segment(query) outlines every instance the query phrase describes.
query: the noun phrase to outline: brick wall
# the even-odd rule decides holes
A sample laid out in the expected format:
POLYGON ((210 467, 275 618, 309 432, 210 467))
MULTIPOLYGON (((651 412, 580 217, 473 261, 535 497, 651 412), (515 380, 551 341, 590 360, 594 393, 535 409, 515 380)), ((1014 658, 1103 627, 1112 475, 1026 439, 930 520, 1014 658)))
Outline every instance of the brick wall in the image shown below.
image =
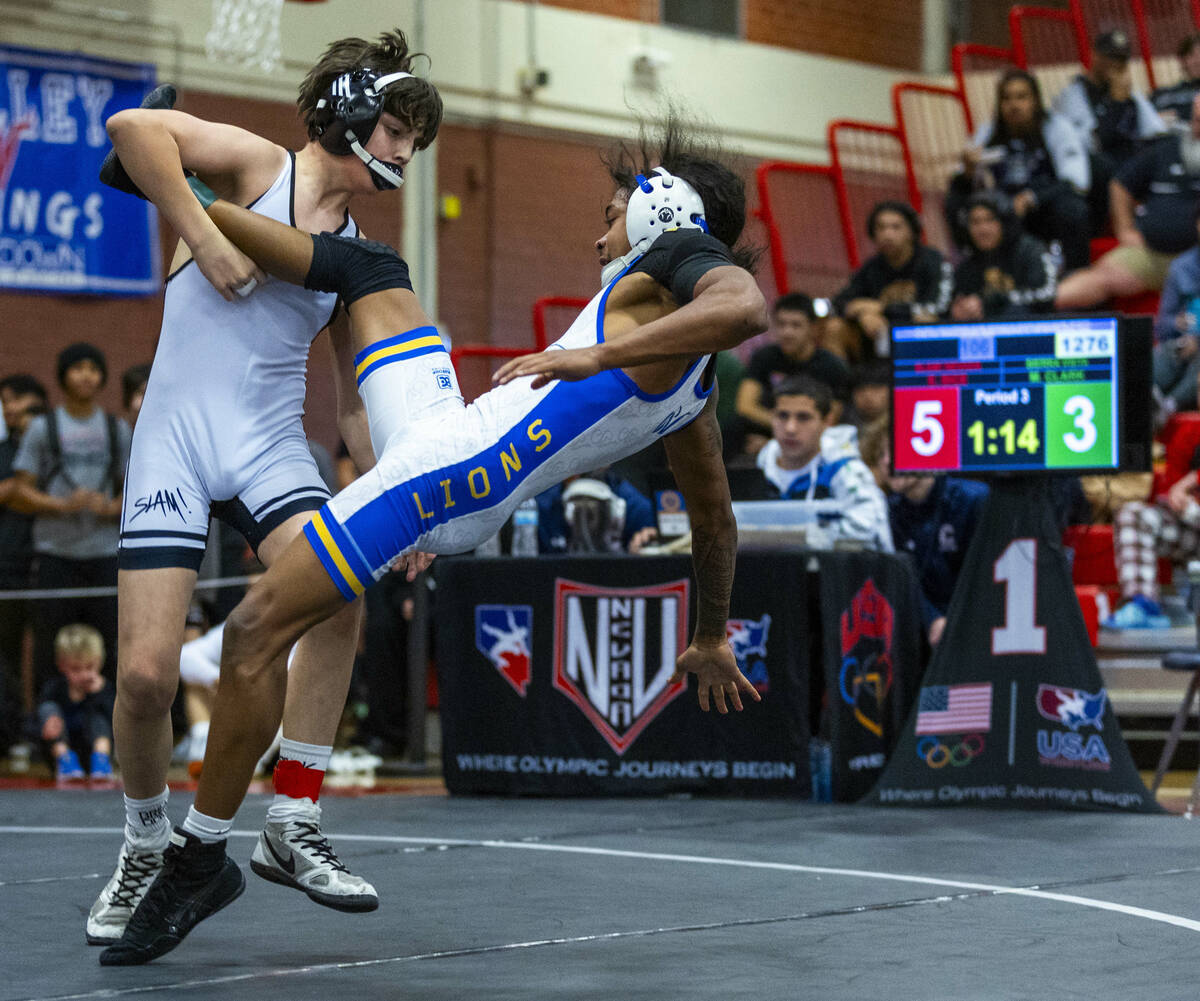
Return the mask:
MULTIPOLYGON (((921 4, 915 0, 874 0, 868 5, 862 0, 742 0, 745 40, 901 69, 919 70, 921 64, 922 32, 921 4)), ((545 5, 636 20, 658 22, 660 6, 657 0, 541 0, 545 5)))

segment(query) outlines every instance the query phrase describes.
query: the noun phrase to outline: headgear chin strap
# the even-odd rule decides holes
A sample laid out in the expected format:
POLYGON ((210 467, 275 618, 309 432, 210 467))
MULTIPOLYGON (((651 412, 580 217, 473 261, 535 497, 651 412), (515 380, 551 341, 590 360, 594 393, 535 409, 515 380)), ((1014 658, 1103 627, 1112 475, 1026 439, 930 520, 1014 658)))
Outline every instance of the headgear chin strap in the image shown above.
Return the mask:
POLYGON ((636 175, 636 186, 629 196, 625 216, 626 233, 631 247, 630 253, 608 263, 602 271, 602 285, 606 285, 631 263, 646 252, 658 236, 671 230, 693 228, 708 232, 703 202, 696 190, 684 179, 673 175, 663 167, 657 167, 648 178, 641 174, 636 175))
POLYGON ((378 159, 366 151, 365 147, 378 123, 382 111, 384 91, 395 82, 414 76, 406 72, 395 72, 381 76, 371 69, 361 68, 341 75, 334 80, 325 94, 317 102, 314 121, 318 137, 323 148, 336 155, 355 155, 367 166, 377 190, 397 189, 403 182, 403 169, 378 159))

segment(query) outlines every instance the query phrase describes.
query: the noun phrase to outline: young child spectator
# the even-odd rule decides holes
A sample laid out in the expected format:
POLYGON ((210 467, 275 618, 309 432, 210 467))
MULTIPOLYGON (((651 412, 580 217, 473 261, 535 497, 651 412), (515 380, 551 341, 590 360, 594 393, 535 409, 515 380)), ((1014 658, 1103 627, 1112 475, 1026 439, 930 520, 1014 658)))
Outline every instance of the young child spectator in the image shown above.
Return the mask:
POLYGON ((946 615, 970 543, 989 492, 987 487, 977 482, 958 478, 891 474, 887 421, 875 423, 863 432, 860 443, 863 459, 875 473, 877 481, 886 484, 889 521, 896 552, 908 552, 914 560, 921 592, 922 618, 930 646, 937 646, 945 629, 946 615))
POLYGON ((1137 295, 1148 290, 1162 290, 1171 260, 1195 244, 1194 209, 1200 198, 1200 115, 1195 112, 1200 100, 1200 94, 1193 100, 1193 115, 1187 133, 1174 133, 1156 142, 1129 161, 1109 186, 1114 231, 1120 245, 1099 259, 1094 265, 1062 279, 1055 304, 1059 310, 1081 310, 1098 306, 1113 297, 1137 295))
POLYGON ((878 421, 887 417, 890 406, 891 384, 891 366, 887 360, 877 359, 857 366, 851 373, 851 403, 842 417, 843 423, 851 424, 860 431, 878 421))
POLYGON ((1193 102, 1200 89, 1200 32, 1187 36, 1180 44, 1177 51, 1183 73, 1183 79, 1172 85, 1160 87, 1153 92, 1150 99, 1160 117, 1168 127, 1183 128, 1191 121, 1193 102))
POLYGON ((812 298, 800 293, 790 293, 779 298, 774 305, 771 332, 774 342, 760 347, 751 355, 744 375, 738 386, 735 407, 743 427, 743 449, 754 455, 770 436, 775 387, 788 378, 804 373, 831 387, 834 395, 835 419, 839 415, 849 389, 849 371, 844 361, 833 353, 818 346, 816 334, 816 315, 812 298))
POLYGON ((657 539, 656 519, 653 503, 630 483, 609 469, 600 469, 582 477, 574 477, 537 495, 539 552, 545 554, 610 552, 638 553, 642 547, 657 539))
POLYGON ((1055 261, 1043 243, 1022 231, 1021 225, 1004 196, 996 192, 979 192, 966 201, 967 254, 956 269, 954 295, 950 311, 951 318, 958 321, 975 321, 1001 319, 1018 319, 1053 308, 1057 284, 1055 261))
MULTIPOLYGON (((1154 384, 1161 401, 1159 405, 1159 422, 1164 423, 1174 412, 1197 409, 1197 380, 1200 376, 1200 242, 1171 262, 1165 282, 1155 323, 1155 345, 1153 359, 1154 384)), ((1193 226, 1200 235, 1200 201, 1196 203, 1193 213, 1193 226)))
POLYGON ((962 153, 962 168, 951 180, 946 202, 946 216, 957 241, 965 244, 966 236, 963 208, 970 195, 982 189, 996 189, 1008 197, 1025 230, 1048 243, 1060 246, 1064 265, 1069 271, 1087 265, 1089 258, 1088 208, 1085 196, 1092 182, 1086 150, 1079 134, 1064 117, 1046 110, 1037 79, 1024 70, 1012 69, 1003 74, 997 85, 995 119, 982 125, 962 153))
MULTIPOLYGON (((19 502, 35 515, 32 532, 35 557, 35 585, 40 588, 115 586, 117 575, 118 518, 121 510, 121 488, 129 453, 131 432, 124 420, 104 412, 95 400, 107 377, 105 356, 91 344, 77 343, 61 351, 57 361, 58 379, 64 394, 64 404, 32 421, 12 465, 17 477, 19 502)), ((34 668, 36 688, 52 675, 54 667, 53 639, 62 626, 79 620, 94 625, 104 638, 111 675, 116 671, 116 597, 101 597, 40 601, 34 611, 34 668)), ((162 497, 130 498, 131 503, 169 503, 162 497)), ((163 484, 164 495, 171 485, 163 484)))
POLYGON ((106 656, 103 640, 98 630, 83 624, 71 624, 59 630, 55 638, 54 647, 58 675, 49 679, 41 690, 38 712, 42 739, 55 766, 56 779, 61 781, 85 778, 82 762, 88 761, 88 773, 92 779, 111 779, 112 722, 115 688, 100 672, 106 656))
POLYGON ((758 454, 757 465, 768 484, 769 492, 784 500, 837 501, 837 511, 822 512, 819 521, 830 541, 853 540, 884 552, 893 551, 884 496, 851 441, 839 429, 832 431, 832 396, 828 386, 802 374, 777 386, 772 414, 773 437, 758 454))
MULTIPOLYGON (((32 419, 46 409, 46 392, 40 383, 30 375, 16 374, 0 380, 0 394, 6 437, 0 440, 0 590, 19 590, 29 587, 32 560, 32 516, 23 511, 17 498, 18 487, 12 466, 22 438, 32 419)), ((24 601, 0 601, 0 755, 20 739, 22 716, 33 708, 25 700, 21 670, 23 640, 28 619, 28 607, 24 601)))
POLYGON ((1165 132, 1167 127, 1149 100, 1143 95, 1134 92, 1129 62, 1132 51, 1129 36, 1122 30, 1109 30, 1094 38, 1090 68, 1073 79, 1054 101, 1053 109, 1066 118, 1088 147, 1092 176, 1091 219, 1094 233, 1102 231, 1107 218, 1108 183, 1121 168, 1151 139, 1165 132))
POLYGON ((951 266, 937 250, 921 244, 922 226, 918 215, 911 206, 899 201, 883 201, 874 206, 867 220, 867 231, 878 252, 853 274, 849 283, 833 300, 836 316, 827 323, 829 342, 840 341, 845 356, 854 361, 873 356, 886 356, 890 351, 889 336, 891 325, 931 322, 943 314, 949 306, 953 276, 951 266))

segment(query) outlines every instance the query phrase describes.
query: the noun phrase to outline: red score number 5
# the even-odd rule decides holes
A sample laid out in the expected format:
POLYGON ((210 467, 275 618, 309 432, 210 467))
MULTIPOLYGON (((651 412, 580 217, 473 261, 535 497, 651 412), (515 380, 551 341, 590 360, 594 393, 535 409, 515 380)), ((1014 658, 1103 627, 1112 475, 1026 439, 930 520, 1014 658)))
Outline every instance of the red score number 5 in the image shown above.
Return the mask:
POLYGON ((959 463, 959 417, 958 390, 954 388, 940 389, 897 389, 895 396, 895 467, 903 469, 947 470, 956 468, 959 463))

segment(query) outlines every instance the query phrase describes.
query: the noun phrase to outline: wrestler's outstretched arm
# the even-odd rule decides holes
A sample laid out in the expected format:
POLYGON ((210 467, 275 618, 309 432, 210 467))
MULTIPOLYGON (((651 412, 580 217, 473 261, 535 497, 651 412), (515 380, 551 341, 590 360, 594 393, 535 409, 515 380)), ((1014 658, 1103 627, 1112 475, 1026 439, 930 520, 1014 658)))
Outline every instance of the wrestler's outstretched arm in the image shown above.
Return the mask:
POLYGON ((193 177, 187 181, 209 217, 225 237, 266 272, 293 284, 303 285, 311 267, 313 254, 312 235, 217 197, 207 185, 193 177))

